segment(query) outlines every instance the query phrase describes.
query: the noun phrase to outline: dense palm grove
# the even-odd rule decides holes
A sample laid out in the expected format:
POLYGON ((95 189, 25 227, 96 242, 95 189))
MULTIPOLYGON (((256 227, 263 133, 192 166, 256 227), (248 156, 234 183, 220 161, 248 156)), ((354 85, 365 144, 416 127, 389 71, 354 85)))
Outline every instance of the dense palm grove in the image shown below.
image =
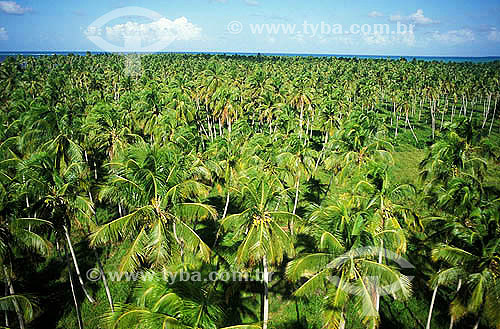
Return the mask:
POLYGON ((500 178, 500 133, 497 104, 500 94, 500 62, 482 64, 321 58, 201 55, 162 55, 132 56, 82 55, 9 58, 0 64, 0 257, 5 291, 0 300, 3 326, 15 328, 500 328, 500 178), (211 272, 245 273, 256 280, 165 280, 165 273, 199 273, 206 279, 211 272), (113 280, 110 272, 137 273, 137 280, 113 280), (416 268, 399 266, 404 258, 416 268))

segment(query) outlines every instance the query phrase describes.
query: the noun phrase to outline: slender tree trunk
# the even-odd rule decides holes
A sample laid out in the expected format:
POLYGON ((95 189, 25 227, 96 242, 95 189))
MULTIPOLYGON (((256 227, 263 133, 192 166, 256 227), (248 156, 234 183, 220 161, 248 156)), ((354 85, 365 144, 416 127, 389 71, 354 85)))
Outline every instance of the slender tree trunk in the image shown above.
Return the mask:
POLYGON ((409 119, 408 114, 407 112, 406 117, 406 122, 408 125, 412 133, 412 134, 416 141, 416 143, 418 143, 418 139, 414 131, 409 119))
POLYGON ((83 329, 83 323, 78 303, 75 292, 74 284, 72 276, 71 265, 71 261, 68 254, 67 249, 65 246, 65 251, 68 269, 68 273, 71 289, 77 317, 79 329, 83 329))
POLYGON ((431 119, 432 131, 432 135, 433 141, 435 138, 435 114, 436 104, 435 100, 434 100, 431 105, 431 119))
MULTIPOLYGON (((490 110, 491 100, 492 95, 490 94, 489 93, 488 100, 488 105, 486 111, 484 115, 484 119, 483 122, 482 127, 483 129, 486 124, 490 110)), ((485 102, 486 104, 486 101, 485 102)))
MULTIPOLYGON (((5 325, 7 328, 10 327, 9 323, 8 312, 6 311, 4 311, 5 325)), ((8 284, 6 281, 5 286, 5 296, 8 296, 9 295, 8 284)))
POLYGON ((84 285, 83 279, 78 265, 77 260, 72 244, 67 227, 64 224, 63 229, 64 227, 65 237, 66 237, 68 246, 70 250, 74 265, 75 266, 75 270, 79 280, 79 282, 83 290, 85 295, 89 301, 94 305, 95 301, 92 297, 87 291, 84 285))
POLYGON ((226 217, 229 203, 230 199, 230 193, 228 190, 226 198, 226 203, 225 205, 223 214, 222 219, 224 219, 226 217))
MULTIPOLYGON (((13 298, 12 300, 14 305, 15 310, 18 320, 20 329, 24 329, 26 327, 25 326, 23 314, 20 306, 17 300, 18 299, 13 298)), ((13 296, 15 295, 15 291, 11 280, 9 271, 6 265, 5 266, 4 264, 3 269, 10 295, 13 296)))
POLYGON ((111 311, 114 312, 114 308, 112 296, 110 291, 105 273, 103 269, 103 267, 98 254, 96 250, 94 248, 94 254, 96 258, 100 275, 102 279, 105 290, 106 295, 110 306, 111 311))
POLYGON ((298 303, 297 297, 293 298, 295 299, 295 309, 296 313, 297 323, 300 324, 300 313, 298 303))
POLYGON ((446 110, 447 105, 445 105, 445 109, 443 109, 442 114, 440 126, 440 130, 442 130, 444 123, 445 112, 446 110))
MULTIPOLYGON (((449 329, 452 329, 454 325, 454 320, 455 320, 453 315, 451 315, 450 318, 450 324, 449 329)), ((461 287, 462 283, 462 279, 460 279, 458 284, 456 292, 458 293, 461 287)))
POLYGON ((495 98, 495 103, 493 115, 492 117, 490 126, 489 131, 489 135, 491 135, 491 133, 493 125, 495 119, 497 103, 498 99, 498 97, 495 98))
POLYGON ((423 99, 421 99, 420 102, 419 111, 418 120, 420 123, 422 111, 423 105, 423 99))
POLYGON ((207 123, 210 139, 213 141, 212 129, 210 120, 207 114, 207 123))
POLYGON ((399 121, 399 115, 400 114, 396 113, 396 122, 395 137, 399 136, 398 135, 399 121))
POLYGON ((345 319, 342 317, 340 321, 339 328, 340 329, 345 329, 345 319))
MULTIPOLYGON (((380 294, 377 290, 377 287, 375 287, 376 300, 375 304, 377 313, 379 313, 380 305, 380 294)), ((383 258, 383 251, 384 245, 382 240, 381 245, 379 252, 378 260, 378 264, 382 264, 383 258)))
POLYGON ((264 285, 263 306, 263 329, 267 329, 268 325, 269 309, 269 305, 268 286, 269 282, 268 269, 267 257, 265 255, 263 258, 263 281, 264 285))
POLYGON ((430 329, 431 327, 431 322, 433 310, 434 305, 436 296, 438 290, 438 286, 437 285, 433 292, 432 298, 427 321, 426 329, 430 329))
POLYGON ((295 216, 297 207, 298 202, 299 192, 300 176, 298 177, 297 178, 296 185, 296 189, 294 203, 293 213, 295 216))
POLYGON ((474 329, 478 329, 480 322, 480 318, 478 318, 473 328, 474 329))
POLYGON ((301 107, 299 121, 300 128, 301 134, 302 136, 303 120, 303 105, 301 105, 301 107))

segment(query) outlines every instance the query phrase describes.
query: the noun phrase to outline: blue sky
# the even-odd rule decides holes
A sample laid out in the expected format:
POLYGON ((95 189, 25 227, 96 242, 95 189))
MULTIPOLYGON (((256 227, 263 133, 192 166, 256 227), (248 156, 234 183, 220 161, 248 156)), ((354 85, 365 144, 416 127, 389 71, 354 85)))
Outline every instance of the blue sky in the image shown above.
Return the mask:
POLYGON ((460 0, 426 1, 404 1, 325 0, 295 1, 255 0, 175 0, 167 1, 103 0, 97 1, 53 0, 49 1, 31 0, 0 1, 0 51, 52 51, 85 50, 102 51, 103 45, 90 41, 89 36, 99 37, 118 47, 125 45, 128 34, 132 34, 136 41, 128 44, 142 49, 162 41, 162 51, 198 51, 338 54, 436 56, 500 56, 500 4, 499 0, 469 1, 460 0), (92 22, 104 15, 118 9, 131 6, 141 7, 158 13, 160 18, 146 18, 130 9, 96 29, 92 22), (398 23, 413 27, 413 33, 394 34, 398 23), (354 23, 360 28, 364 24, 370 29, 367 33, 350 33, 354 23), (388 24, 389 33, 374 32, 374 24, 388 24), (337 28, 335 33, 328 33, 329 28, 337 28))

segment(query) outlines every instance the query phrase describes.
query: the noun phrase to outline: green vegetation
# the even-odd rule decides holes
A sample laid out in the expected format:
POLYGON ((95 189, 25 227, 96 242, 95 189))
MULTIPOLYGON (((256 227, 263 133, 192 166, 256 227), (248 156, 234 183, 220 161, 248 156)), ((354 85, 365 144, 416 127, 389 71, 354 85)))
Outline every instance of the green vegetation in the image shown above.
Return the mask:
POLYGON ((348 59, 202 55, 151 55, 147 56, 82 55, 9 58, 0 64, 0 257, 5 291, 0 299, 1 325, 10 328, 382 328, 500 328, 500 278, 500 129, 497 104, 500 96, 500 62, 480 64, 348 59), (249 280, 224 279, 223 274, 244 274, 249 280), (178 279, 189 273, 191 280, 178 279), (403 265, 405 259, 416 268, 403 265))

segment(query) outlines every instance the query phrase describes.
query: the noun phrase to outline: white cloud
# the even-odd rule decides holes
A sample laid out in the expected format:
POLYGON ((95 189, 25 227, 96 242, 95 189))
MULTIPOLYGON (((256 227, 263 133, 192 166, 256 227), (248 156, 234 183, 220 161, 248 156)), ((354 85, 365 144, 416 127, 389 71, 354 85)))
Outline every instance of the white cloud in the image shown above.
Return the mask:
POLYGON ((301 43, 304 42, 304 34, 300 33, 297 33, 293 34, 290 38, 290 39, 301 43))
POLYGON ((0 27, 0 40, 3 41, 8 40, 8 34, 7 30, 3 27, 0 27))
POLYGON ((172 21, 166 18, 162 18, 156 21, 149 23, 140 23, 129 21, 123 24, 119 24, 111 26, 107 26, 103 29, 94 27, 90 27, 84 32, 88 36, 100 36, 104 34, 110 41, 119 42, 124 42, 136 40, 143 44, 150 44, 160 40, 193 40, 201 38, 202 29, 191 23, 183 16, 172 21))
POLYGON ((449 44, 459 44, 467 42, 474 41, 475 39, 475 35, 473 31, 469 29, 462 29, 460 30, 452 30, 445 33, 442 33, 438 31, 434 31, 431 35, 432 40, 438 41, 449 44))
POLYGON ((404 21, 408 18, 406 18, 398 14, 394 15, 391 15, 389 19, 389 20, 394 22, 399 21, 404 21))
POLYGON ((422 9, 418 9, 416 13, 412 14, 409 16, 410 20, 417 24, 419 24, 423 25, 436 23, 436 22, 429 18, 424 16, 424 13, 422 9))
POLYGON ((488 37, 487 35, 488 40, 493 41, 500 41, 500 30, 499 32, 496 28, 492 28, 490 32, 489 30, 488 37))
POLYGON ((7 14, 19 15, 23 15, 27 12, 29 12, 33 9, 27 7, 23 7, 15 2, 16 1, 0 1, 0 10, 7 14))
POLYGON ((371 34, 367 34, 363 35, 363 40, 367 43, 371 45, 384 45, 389 43, 389 41, 387 37, 386 36, 379 33, 375 33, 371 34))
POLYGON ((381 13, 377 11, 373 11, 369 13, 368 16, 371 17, 381 17, 385 16, 381 13))
POLYGON ((260 3, 256 0, 245 0, 245 2, 247 5, 254 6, 258 6, 259 4, 260 3))
POLYGON ((404 33, 391 35, 376 33, 362 34, 362 38, 364 42, 370 45, 379 45, 377 46, 386 45, 403 45, 411 47, 415 46, 416 42, 414 33, 406 32, 408 33, 404 33))
POLYGON ((318 36, 318 40, 320 44, 326 44, 328 43, 328 39, 326 38, 321 34, 318 36))
POLYGON ((440 22, 429 18, 424 16, 424 12, 422 9, 418 9, 416 12, 408 16, 403 16, 399 14, 391 15, 389 19, 394 22, 410 22, 417 25, 423 25, 436 24, 440 22))

